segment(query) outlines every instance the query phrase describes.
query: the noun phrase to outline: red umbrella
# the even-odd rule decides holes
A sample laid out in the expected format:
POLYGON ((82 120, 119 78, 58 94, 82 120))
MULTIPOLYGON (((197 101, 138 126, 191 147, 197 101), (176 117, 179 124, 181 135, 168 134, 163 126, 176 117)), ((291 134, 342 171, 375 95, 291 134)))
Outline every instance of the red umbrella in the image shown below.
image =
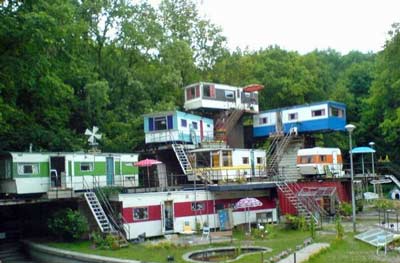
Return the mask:
POLYGON ((157 160, 151 159, 145 159, 140 161, 139 161, 133 164, 136 166, 141 167, 147 167, 147 176, 148 186, 150 186, 149 173, 149 167, 155 165, 163 163, 157 160))

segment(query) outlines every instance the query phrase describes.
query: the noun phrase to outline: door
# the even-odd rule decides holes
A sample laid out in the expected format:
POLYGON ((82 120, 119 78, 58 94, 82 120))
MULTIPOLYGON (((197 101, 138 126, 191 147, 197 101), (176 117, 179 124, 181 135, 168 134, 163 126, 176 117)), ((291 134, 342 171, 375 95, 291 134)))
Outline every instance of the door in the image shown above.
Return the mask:
POLYGON ((55 187, 57 188, 62 187, 62 182, 66 183, 66 179, 65 158, 64 156, 51 156, 50 159, 50 175, 51 187, 55 187))
POLYGON ((173 205, 173 201, 164 201, 164 203, 165 204, 161 205, 161 209, 163 209, 162 214, 162 219, 164 227, 163 231, 164 233, 173 232, 174 230, 174 224, 173 205))
POLYGON ((276 114, 276 132, 279 133, 283 132, 282 114, 282 112, 281 111, 277 111, 276 114))
POLYGON ((203 122, 204 121, 200 120, 200 141, 202 142, 204 138, 204 131, 203 122))
POLYGON ((106 177, 107 185, 113 185, 114 183, 114 158, 112 157, 106 157, 106 177))

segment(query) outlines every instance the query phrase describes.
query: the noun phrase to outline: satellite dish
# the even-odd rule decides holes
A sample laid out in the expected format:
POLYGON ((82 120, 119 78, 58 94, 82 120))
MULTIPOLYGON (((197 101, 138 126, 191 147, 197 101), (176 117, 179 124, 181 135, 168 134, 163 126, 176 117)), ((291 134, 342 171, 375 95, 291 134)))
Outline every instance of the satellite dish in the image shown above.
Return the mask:
POLYGON ((85 135, 89 136, 88 141, 91 146, 97 146, 98 144, 96 140, 100 140, 102 136, 102 135, 97 133, 99 129, 95 126, 93 126, 92 131, 86 128, 85 135))

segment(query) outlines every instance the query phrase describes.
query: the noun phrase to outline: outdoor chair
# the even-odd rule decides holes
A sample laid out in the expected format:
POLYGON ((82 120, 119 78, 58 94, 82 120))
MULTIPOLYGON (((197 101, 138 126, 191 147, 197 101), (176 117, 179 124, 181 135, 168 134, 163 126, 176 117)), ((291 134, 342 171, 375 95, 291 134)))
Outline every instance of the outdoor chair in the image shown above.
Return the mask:
POLYGON ((210 227, 206 226, 203 227, 203 228, 201 240, 203 240, 203 238, 206 238, 207 241, 209 239, 210 231, 210 227))

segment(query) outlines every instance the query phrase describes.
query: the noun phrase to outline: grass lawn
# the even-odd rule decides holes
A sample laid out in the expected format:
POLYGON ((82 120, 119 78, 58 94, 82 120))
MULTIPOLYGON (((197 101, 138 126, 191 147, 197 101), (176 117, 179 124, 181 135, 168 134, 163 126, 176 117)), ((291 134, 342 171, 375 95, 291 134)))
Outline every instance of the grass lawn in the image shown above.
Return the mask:
MULTIPOLYGON (((273 232, 273 238, 262 240, 258 240, 254 238, 250 239, 240 232, 235 232, 233 244, 227 243, 214 243, 211 245, 182 245, 178 246, 170 243, 171 242, 164 242, 158 245, 146 243, 137 245, 131 244, 126 248, 116 250, 96 249, 92 249, 90 241, 83 241, 71 243, 64 243, 56 242, 48 243, 50 246, 73 251, 104 256, 138 260, 150 262, 166 262, 166 258, 170 255, 174 256, 175 260, 174 262, 186 262, 182 259, 182 255, 190 251, 199 250, 205 248, 225 246, 231 246, 240 247, 250 243, 253 245, 269 247, 273 249, 273 251, 268 253, 264 253, 264 259, 268 259, 270 257, 279 253, 283 250, 290 248, 294 249, 297 245, 302 244, 305 239, 309 237, 309 232, 304 232, 292 230, 287 230, 280 227, 275 227, 273 232)), ((234 262, 244 263, 251 262, 261 262, 261 252, 260 254, 248 255, 234 262)))
MULTIPOLYGON (((224 246, 231 246, 240 247, 248 244, 272 248, 272 252, 264 253, 263 257, 265 260, 289 248, 293 249, 298 245, 302 244, 310 235, 309 231, 289 230, 285 229, 281 226, 275 226, 267 239, 263 240, 256 238, 249 238, 241 232, 234 232, 234 244, 226 243, 214 243, 211 245, 176 245, 169 242, 164 242, 157 244, 148 242, 136 245, 130 243, 129 247, 116 250, 94 249, 91 246, 91 242, 86 241, 71 243, 48 243, 48 245, 55 247, 79 252, 104 256, 138 260, 148 262, 165 262, 168 255, 174 256, 176 262, 186 262, 182 259, 182 255, 190 251, 200 250, 206 248, 224 246)), ((327 262, 354 263, 387 262, 400 262, 400 255, 394 252, 390 252, 386 257, 382 251, 377 255, 374 247, 353 238, 352 233, 347 233, 342 241, 337 241, 335 238, 334 226, 325 225, 323 233, 318 232, 315 242, 326 242, 331 244, 331 247, 311 258, 307 263, 323 263, 327 262)), ((248 255, 234 262, 242 263, 255 262, 261 262, 261 252, 253 255, 248 255)))

